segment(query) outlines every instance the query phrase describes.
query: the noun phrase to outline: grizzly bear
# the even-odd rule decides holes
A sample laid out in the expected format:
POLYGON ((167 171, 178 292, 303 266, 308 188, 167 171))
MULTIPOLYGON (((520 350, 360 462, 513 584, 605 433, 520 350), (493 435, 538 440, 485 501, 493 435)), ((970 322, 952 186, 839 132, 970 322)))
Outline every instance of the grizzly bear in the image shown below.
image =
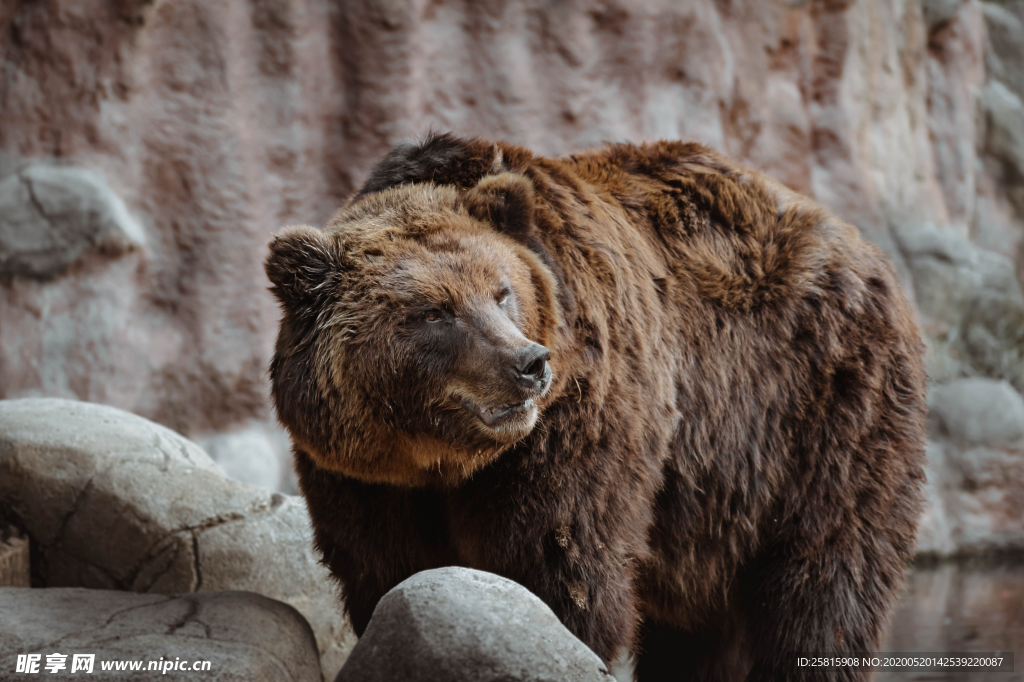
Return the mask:
POLYGON ((922 342, 915 318, 889 259, 852 227, 783 186, 696 143, 619 144, 554 160, 513 145, 434 134, 421 144, 396 146, 325 228, 288 227, 272 242, 265 268, 284 312, 270 372, 276 411, 293 438, 296 468, 324 561, 344 588, 345 607, 357 634, 362 634, 381 595, 419 570, 455 565, 490 571, 520 583, 544 600, 575 635, 609 663, 621 650, 635 653, 637 679, 761 680, 866 678, 866 670, 797 669, 796 654, 875 651, 914 546, 923 477, 925 386, 922 342))

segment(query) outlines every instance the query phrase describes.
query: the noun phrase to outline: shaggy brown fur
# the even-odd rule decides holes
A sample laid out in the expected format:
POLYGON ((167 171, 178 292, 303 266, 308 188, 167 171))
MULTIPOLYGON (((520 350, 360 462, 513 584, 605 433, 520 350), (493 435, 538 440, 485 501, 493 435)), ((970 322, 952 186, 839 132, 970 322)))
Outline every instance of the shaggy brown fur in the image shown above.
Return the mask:
POLYGON ((796 671, 792 653, 874 650, 914 545, 922 479, 924 396, 921 337, 888 258, 848 225, 778 184, 697 144, 619 145, 562 159, 538 158, 523 148, 444 136, 397 148, 374 171, 366 186, 324 229, 290 228, 273 242, 266 269, 285 312, 271 372, 278 415, 294 437, 297 468, 324 560, 345 587, 347 611, 360 634, 382 594, 416 571, 448 565, 470 566, 512 578, 542 598, 571 630, 608 662, 622 646, 637 652, 639 680, 673 669, 675 679, 864 679, 863 672, 796 671))

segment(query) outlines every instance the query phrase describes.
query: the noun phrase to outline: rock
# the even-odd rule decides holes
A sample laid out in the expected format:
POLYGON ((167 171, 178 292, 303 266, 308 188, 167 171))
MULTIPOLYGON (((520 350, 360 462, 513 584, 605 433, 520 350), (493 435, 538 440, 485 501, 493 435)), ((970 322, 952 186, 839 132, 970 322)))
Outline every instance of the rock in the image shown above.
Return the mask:
POLYGON ((1003 2, 981 2, 988 40, 985 49, 985 64, 989 79, 980 92, 980 117, 982 126, 980 162, 985 169, 986 179, 979 188, 979 197, 983 197, 976 220, 976 242, 1015 257, 1024 247, 1024 232, 1020 229, 1024 219, 1024 107, 1021 103, 1024 98, 1024 1, 1010 0, 1003 2))
POLYGON ((953 230, 925 223, 901 225, 894 231, 914 277, 917 299, 925 322, 929 373, 934 383, 929 392, 931 431, 928 453, 926 510, 921 522, 917 548, 920 555, 948 556, 996 550, 1024 549, 1024 529, 1019 520, 1024 510, 1024 467, 1014 463, 1024 460, 1024 402, 1019 391, 1024 385, 1024 299, 1010 259, 978 248, 953 230))
POLYGON ((27 537, 23 537, 12 525, 5 529, 0 529, 0 587, 30 587, 30 550, 27 537))
POLYGON ((1012 91, 999 81, 993 79, 986 84, 981 99, 981 104, 987 117, 986 151, 993 156, 1002 160, 1019 170, 1024 168, 1024 106, 1019 95, 1012 91))
POLYGON ((925 488, 925 507, 919 523, 916 554, 922 556, 951 556, 957 553, 957 546, 953 536, 954 528, 945 494, 948 487, 945 454, 942 445, 930 441, 926 448, 926 470, 927 482, 925 488))
POLYGON ((930 33, 942 28, 946 24, 951 21, 965 0, 923 0, 922 4, 922 8, 924 19, 930 33))
POLYGON ((152 661, 158 671, 134 675, 132 680, 170 674, 167 679, 195 679, 247 682, 265 681, 318 682, 322 679, 314 634, 299 612, 287 605, 251 592, 217 592, 168 596, 73 588, 30 589, 22 588, 0 588, 0 676, 0 681, 25 679, 25 672, 16 672, 19 655, 40 655, 38 670, 48 679, 55 673, 46 669, 49 654, 61 654, 63 666, 56 677, 76 679, 88 669, 72 671, 75 654, 95 654, 91 674, 106 675, 102 664, 123 661, 142 662, 141 670, 148 670, 152 661), (198 672, 190 668, 198 662, 202 666, 198 672))
POLYGON ((0 180, 4 179, 9 175, 17 171, 19 164, 15 157, 0 150, 0 180))
POLYGON ((979 168, 983 169, 978 188, 978 214, 973 217, 974 239, 977 243, 1014 257, 1024 245, 1024 232, 1020 229, 1024 216, 1024 114, 1020 101, 1024 100, 1024 2, 1020 0, 1007 1, 979 3, 984 16, 987 39, 984 52, 988 80, 980 90, 979 110, 980 128, 979 168))
POLYGON ((423 571, 400 583, 381 599, 365 632, 336 679, 340 682, 356 681, 365 682, 398 680, 451 682, 612 680, 605 665, 593 652, 571 634, 543 602, 520 585, 495 575, 466 568, 454 567, 423 571))
MULTIPOLYGON (((966 234, 978 211, 979 179, 982 174, 977 160, 979 131, 978 94, 985 81, 984 47, 985 43, 984 21, 976 3, 958 3, 947 0, 928 0, 922 4, 925 27, 922 33, 927 43, 926 84, 928 144, 933 155, 938 195, 918 200, 934 205, 938 210, 930 210, 910 205, 896 222, 912 219, 929 219, 951 224, 966 234)), ((913 11, 915 3, 907 6, 908 11, 913 11)), ((1005 204, 1005 199, 999 199, 998 206, 1005 204)), ((910 52, 908 61, 914 58, 910 52)))
POLYGON ((968 443, 979 444, 1012 442, 1024 437, 1024 398, 1006 382, 983 378, 971 378, 958 380, 931 388, 929 399, 930 408, 954 440, 968 443))
POLYGON ((1008 196, 1014 203, 1018 211, 1024 213, 1024 203, 1020 203, 1024 196, 1017 189, 1024 175, 1024 105, 1019 94, 1012 91, 1002 83, 996 80, 990 80, 985 86, 980 101, 985 118, 986 130, 984 149, 987 154, 1003 164, 1004 183, 1009 191, 1008 196))
POLYGON ((1024 443, 983 446, 963 446, 945 438, 938 437, 931 440, 928 446, 928 478, 926 511, 921 521, 917 550, 920 556, 947 557, 951 556, 1024 551, 1024 527, 1020 522, 1024 509, 1024 443))
POLYGON ((915 277, 916 293, 920 307, 925 314, 952 323, 960 320, 977 295, 984 291, 1014 299, 1024 300, 1013 263, 1009 258, 977 247, 955 229, 924 221, 910 221, 893 226, 894 236, 915 277), (938 292, 930 292, 928 287, 933 284, 943 288, 938 292))
POLYGON ((953 534, 959 554, 978 554, 1021 552, 1024 548, 1024 524, 1020 523, 1024 515, 1024 447, 978 447, 959 452, 950 462, 955 475, 956 486, 951 489, 955 496, 950 505, 957 519, 953 534))
POLYGON ((1024 3, 1020 0, 997 2, 982 2, 981 5, 988 35, 988 42, 985 56, 987 69, 990 79, 1004 84, 1018 97, 1024 96, 1024 3))
POLYGON ((1024 390, 1024 297, 1012 260, 1002 255, 978 248, 955 230, 928 222, 908 222, 894 226, 894 234, 913 276, 916 299, 925 322, 926 339, 929 346, 928 367, 930 378, 940 383, 971 376, 987 376, 1006 380, 1019 390, 1024 390))
POLYGON ((0 181, 0 275, 15 275, 45 278, 54 276, 76 261, 89 249, 95 247, 108 254, 119 255, 144 244, 145 240, 141 227, 131 218, 123 201, 111 190, 102 176, 92 170, 35 163, 0 181))
POLYGON ((917 548, 919 555, 947 556, 1024 550, 1024 526, 1020 522, 1024 509, 1024 398, 1006 382, 983 378, 966 378, 934 386, 929 391, 931 434, 928 449, 928 478, 926 511, 922 519, 917 548))
POLYGON ((216 590, 250 590, 290 604, 304 615, 316 633, 325 672, 331 676, 338 670, 354 640, 329 574, 314 555, 308 515, 303 500, 244 485, 226 478, 199 447, 167 429, 114 408, 57 399, 0 400, 0 521, 12 522, 28 533, 38 550, 37 580, 48 587, 75 586, 167 594, 216 590))
POLYGON ((255 426, 240 431, 216 435, 200 442, 203 448, 227 476, 237 481, 275 491, 281 490, 284 477, 284 469, 281 458, 271 442, 259 427, 255 426))
POLYGON ((960 266, 972 266, 977 263, 978 258, 977 251, 967 238, 952 229, 944 228, 929 222, 910 222, 894 226, 894 235, 903 255, 911 263, 924 259, 933 259, 960 266))

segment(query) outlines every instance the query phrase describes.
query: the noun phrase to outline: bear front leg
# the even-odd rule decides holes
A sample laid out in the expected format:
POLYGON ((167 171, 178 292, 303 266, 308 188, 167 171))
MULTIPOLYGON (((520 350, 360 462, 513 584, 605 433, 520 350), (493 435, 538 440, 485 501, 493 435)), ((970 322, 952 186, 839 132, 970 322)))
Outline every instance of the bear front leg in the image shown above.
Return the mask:
POLYGON ((462 565, 499 574, 524 586, 548 605, 565 626, 609 665, 623 648, 631 650, 639 618, 634 583, 638 560, 644 557, 647 520, 640 511, 617 508, 616 502, 585 494, 570 496, 572 506, 537 479, 526 485, 513 484, 518 490, 507 490, 509 478, 502 478, 501 466, 474 479, 473 484, 454 496, 450 521, 453 542, 462 565))
POLYGON ((640 618, 634 588, 636 558, 620 546, 618 551, 613 549, 597 537, 580 531, 580 523, 558 527, 538 540, 543 550, 543 563, 537 570, 522 573, 519 581, 548 604, 568 629, 609 664, 619 655, 620 651, 632 648, 640 618))
POLYGON ((633 584, 635 560, 625 554, 616 553, 595 537, 580 533, 578 526, 565 525, 533 539, 529 562, 522 555, 510 561, 489 563, 486 569, 509 577, 525 587, 547 604, 566 627, 609 665, 623 649, 630 649, 634 640, 639 617, 633 584))
POLYGON ((753 589, 748 598, 750 612, 750 637, 753 666, 747 678, 748 682, 763 682, 788 680, 842 682, 867 681, 870 677, 869 669, 798 667, 796 658, 810 654, 834 656, 855 655, 876 651, 890 608, 902 579, 903 562, 898 553, 877 539, 863 538, 855 531, 821 543, 813 548, 797 543, 775 551, 751 571, 753 589))
POLYGON ((397 584, 419 571, 457 564, 448 542, 442 495, 434 491, 366 483, 316 467, 306 452, 295 450, 296 469, 311 519, 316 547, 322 555, 324 563, 342 586, 345 608, 357 637, 362 635, 379 600, 397 584))

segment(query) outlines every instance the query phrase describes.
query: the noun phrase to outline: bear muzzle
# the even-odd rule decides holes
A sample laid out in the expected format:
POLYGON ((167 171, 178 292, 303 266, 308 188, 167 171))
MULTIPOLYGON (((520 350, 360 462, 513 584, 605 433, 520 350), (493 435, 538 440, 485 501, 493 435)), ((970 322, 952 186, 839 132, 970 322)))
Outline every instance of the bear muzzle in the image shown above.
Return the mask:
POLYGON ((478 404, 467 398, 460 396, 459 401, 461 405, 480 418, 483 423, 489 427, 494 428, 504 421, 511 418, 523 418, 528 416, 529 412, 535 408, 535 404, 532 398, 516 404, 505 404, 495 407, 490 407, 478 404))
POLYGON ((464 384, 462 389, 454 391, 453 398, 457 403, 491 430, 514 431, 530 430, 535 422, 539 409, 536 400, 546 395, 551 386, 553 374, 550 364, 550 351, 543 345, 533 342, 505 356, 505 360, 494 363, 496 372, 490 381, 486 381, 474 388, 464 384), (484 393, 478 392, 482 386, 488 386, 491 390, 484 393), (502 384, 504 389, 495 391, 502 384), (498 369, 504 364, 505 370, 498 369))

